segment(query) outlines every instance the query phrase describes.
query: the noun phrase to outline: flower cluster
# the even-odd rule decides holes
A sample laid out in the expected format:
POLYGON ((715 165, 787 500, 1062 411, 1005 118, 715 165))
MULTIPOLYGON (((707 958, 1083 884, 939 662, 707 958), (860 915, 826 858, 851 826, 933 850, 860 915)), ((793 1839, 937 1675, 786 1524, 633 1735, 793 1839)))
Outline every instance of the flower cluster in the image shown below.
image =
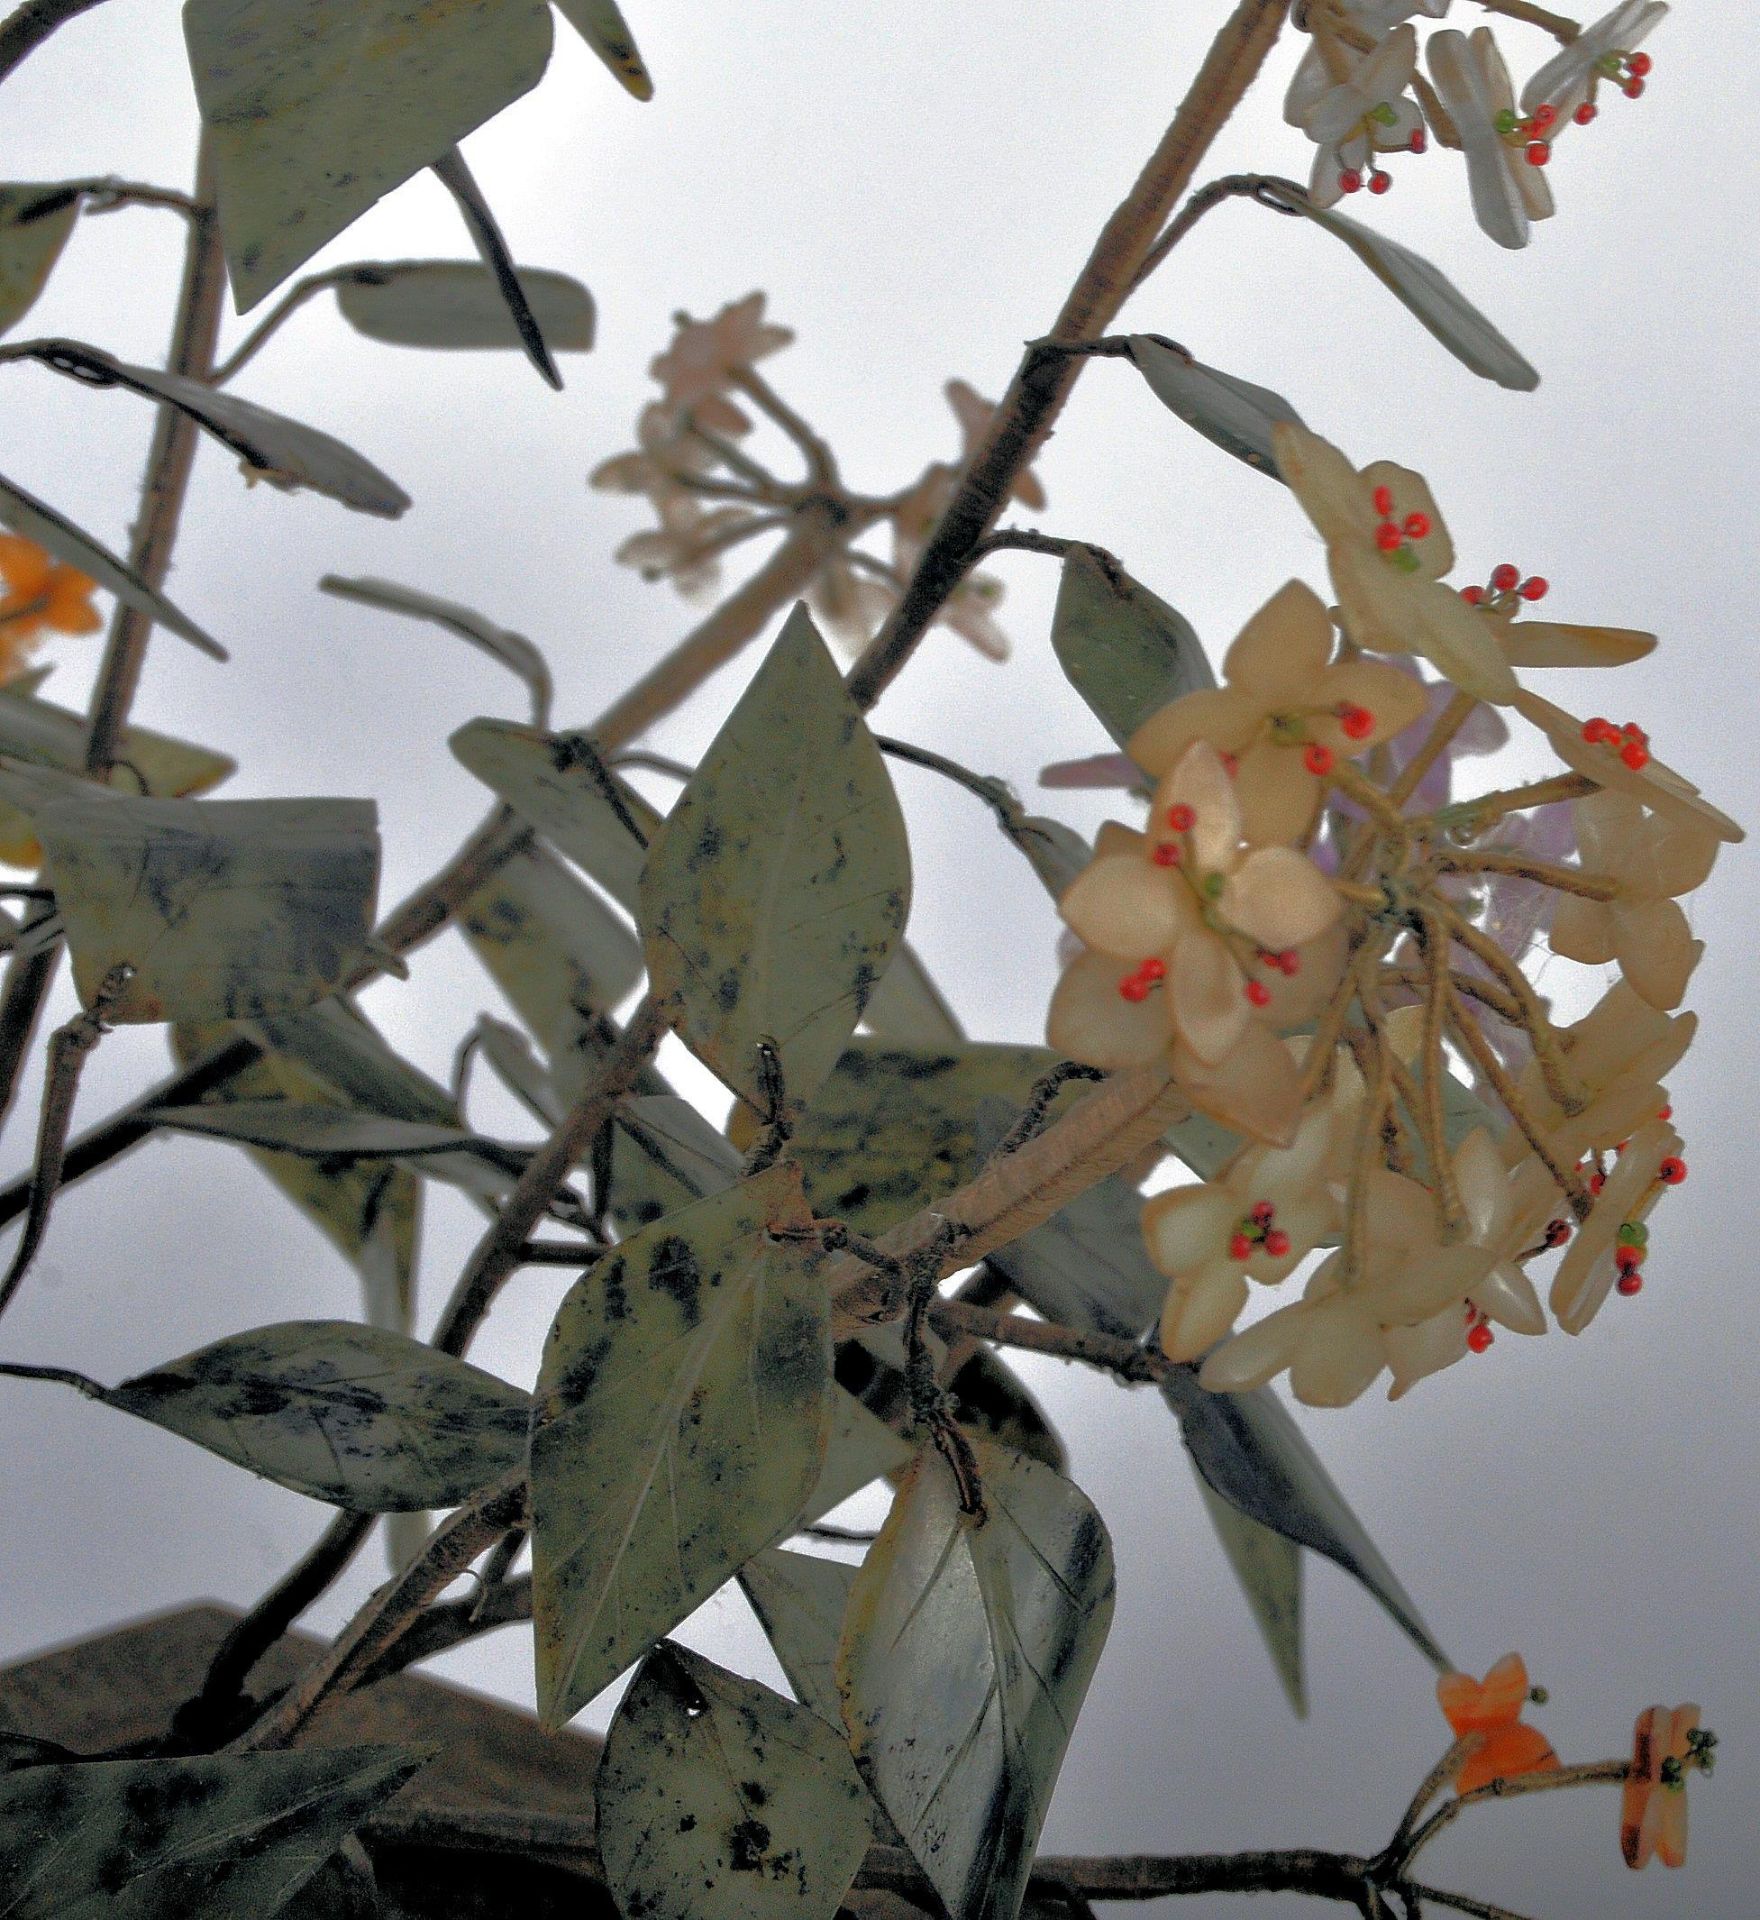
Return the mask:
POLYGON ((24 672, 28 654, 47 631, 79 636, 97 631, 103 622, 90 600, 96 585, 86 574, 56 561, 37 543, 20 535, 0 534, 0 679, 1 685, 24 672))
POLYGON ((1410 16, 1442 17, 1450 0, 1311 0, 1303 16, 1311 41, 1285 98, 1285 117, 1317 145, 1308 192, 1322 208, 1360 190, 1384 194, 1394 181, 1379 159, 1392 152, 1425 153, 1431 138, 1463 153, 1474 216, 1492 238, 1511 249, 1527 245, 1533 221, 1549 217, 1555 206, 1544 171, 1565 128, 1588 125, 1598 116, 1600 89, 1609 84, 1633 100, 1644 94, 1653 62, 1638 46, 1668 9, 1662 0, 1624 0, 1600 20, 1580 30, 1561 20, 1555 28, 1562 42, 1517 95, 1502 51, 1490 28, 1434 30, 1421 52, 1410 16))
MULTIPOLYGON (((756 369, 756 362, 792 342, 792 332, 764 320, 765 295, 755 292, 703 322, 678 314, 673 342, 650 366, 663 395, 643 409, 637 423, 637 447, 602 462, 590 477, 594 488, 647 496, 660 524, 625 540, 615 556, 650 580, 670 579, 687 597, 709 592, 718 584, 720 555, 748 540, 815 523, 821 553, 803 591, 832 639, 853 657, 867 645, 895 606, 953 492, 959 466, 937 461, 895 495, 869 498, 845 487, 829 449, 756 369), (772 471, 750 445, 757 412, 795 444, 808 469, 801 481, 784 480, 772 471), (882 526, 891 530, 891 559, 865 551, 857 542, 882 526)), ((1006 658, 1010 647, 994 616, 1003 588, 993 576, 970 572, 949 595, 936 617, 992 661, 1006 658)), ((963 437, 962 464, 983 441, 996 409, 966 382, 955 379, 943 389, 963 437)), ((1029 468, 1014 480, 1011 497, 1031 510, 1045 506, 1044 491, 1029 468)))
POLYGON ((1304 427, 1278 427, 1278 466, 1324 538, 1336 606, 1292 581, 1255 615, 1227 653, 1220 687, 1185 695, 1149 718, 1130 741, 1130 759, 1154 792, 1142 830, 1112 822, 1059 905, 1079 944, 1049 1009, 1051 1045, 1108 1071, 1162 1060, 1195 1107, 1245 1138, 1214 1178, 1155 1196, 1143 1219, 1149 1253, 1169 1279, 1161 1341, 1215 1390, 1248 1390, 1287 1370, 1298 1400, 1341 1406, 1389 1374, 1392 1395, 1494 1342, 1497 1330, 1540 1335, 1548 1319, 1531 1270, 1552 1263, 1548 1306, 1559 1327, 1580 1334, 1611 1294, 1642 1288, 1652 1208, 1687 1172, 1665 1082, 1695 1031, 1680 1005, 1701 951, 1680 904, 1741 830, 1657 758, 1638 723, 1576 718, 1522 685, 1518 669, 1622 665, 1650 651, 1652 635, 1528 618, 1548 583, 1504 563, 1483 584, 1449 585, 1455 558, 1440 511, 1420 476, 1384 462, 1361 470, 1304 427), (1457 742, 1498 740, 1508 718, 1527 722, 1557 754, 1563 770, 1514 788, 1461 797, 1448 777, 1457 742), (1543 935, 1553 955, 1621 973, 1583 1019, 1558 1021, 1521 964, 1543 935), (1235 1331, 1254 1288, 1282 1286, 1305 1271, 1302 1297, 1235 1331), (1414 654, 1443 676, 1419 678, 1414 654))

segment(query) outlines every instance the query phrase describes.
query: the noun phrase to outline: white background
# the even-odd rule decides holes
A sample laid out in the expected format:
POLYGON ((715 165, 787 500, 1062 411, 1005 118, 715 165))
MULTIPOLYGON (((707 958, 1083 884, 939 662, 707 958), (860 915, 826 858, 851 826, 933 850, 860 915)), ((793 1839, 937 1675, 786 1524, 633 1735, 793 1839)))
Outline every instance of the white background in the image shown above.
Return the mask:
MULTIPOLYGON (((237 755, 235 794, 372 793, 383 809, 387 902, 413 887, 478 819, 487 797, 446 753, 446 734, 473 714, 522 715, 515 683, 445 637, 315 595, 323 571, 378 573, 473 603, 550 651, 562 725, 582 725, 697 615, 609 561, 640 504, 585 491, 586 470, 624 445, 675 307, 704 313, 759 286, 800 342, 765 370, 836 446, 853 483, 886 492, 959 445, 939 387, 953 373, 996 395, 1159 134, 1225 8, 1154 0, 748 1, 634 0, 631 19, 660 88, 653 105, 631 103, 563 27, 544 84, 466 146, 521 260, 579 273, 600 298, 601 344, 554 397, 515 356, 423 356, 367 344, 314 304, 243 377, 241 391, 347 438, 401 480, 417 504, 396 526, 241 483, 218 449, 203 447, 172 591, 235 652, 227 669, 156 638, 137 713, 237 755)), ((1618 684, 1549 676, 1563 704, 1643 719, 1661 752, 1730 809, 1759 819, 1749 674, 1754 496, 1750 96, 1726 9, 1682 6, 1655 39, 1650 93, 1565 138, 1552 172, 1562 211, 1524 254, 1504 255, 1471 225, 1458 155, 1402 163, 1392 195, 1351 209, 1440 261, 1543 371, 1538 394, 1507 394, 1467 375, 1325 234, 1241 203, 1215 211, 1131 307, 1129 320, 1284 394, 1360 461, 1389 455, 1428 474, 1471 579, 1505 558, 1553 578, 1548 614, 1656 629, 1664 645, 1618 684)), ((1456 1660, 1478 1673, 1513 1646, 1553 1694, 1540 1720, 1567 1760, 1622 1753, 1638 1707, 1695 1697, 1726 1740, 1717 1778, 1694 1783, 1694 1858, 1683 1877, 1620 1864, 1612 1793, 1565 1794, 1467 1819, 1429 1857, 1430 1877, 1551 1919, 1750 1913, 1760 1686, 1753 1657, 1756 1467, 1751 867, 1738 849, 1692 911, 1710 952, 1693 988, 1704 1036, 1672 1088, 1694 1178, 1654 1219, 1650 1285, 1573 1339, 1505 1340, 1391 1408, 1378 1397, 1304 1423, 1456 1660)), ((1309 1580, 1310 1720, 1292 1723, 1193 1492, 1173 1424, 1157 1400, 1047 1366, 1032 1375, 1118 1548, 1120 1612, 1050 1818, 1047 1845, 1079 1851, 1378 1846, 1445 1736, 1425 1664, 1359 1590, 1320 1562, 1309 1580)), ((207 1593, 247 1603, 317 1534, 320 1509, 52 1387, 4 1385, 0 1659, 207 1593)), ((248 1324, 357 1311, 352 1274, 243 1159, 216 1145, 157 1144, 62 1200, 47 1249, 0 1336, 5 1357, 71 1364, 110 1380, 248 1324)), ((1090 369, 1043 460, 1049 531, 1100 541, 1191 618, 1213 651, 1291 573, 1323 585, 1322 551, 1291 498, 1167 416, 1127 367, 1090 369)), ((171 0, 109 0, 7 84, 0 175, 45 180, 107 171, 187 185, 194 118, 171 0)), ((1037 1039, 1054 968, 1053 910, 972 800, 905 768, 918 877, 912 934, 976 1038, 1037 1039)), ((1107 744, 1050 661, 1051 562, 1008 556, 1008 668, 939 633, 880 707, 880 723, 1031 789, 1039 765, 1107 744)), ((5 470, 120 546, 151 418, 141 403, 14 367, 3 374, 5 470)), ((138 360, 161 355, 181 233, 173 215, 137 211, 84 222, 28 330, 66 332, 138 360)), ((451 935, 366 1003, 394 1041, 435 1074, 493 990, 451 935)), ((424 178, 363 219, 322 261, 467 251, 444 192, 424 178)), ((1305 173, 1309 149, 1277 116, 1295 45, 1285 47, 1206 169, 1305 173)), ((565 1277, 535 1272, 509 1290, 477 1357, 524 1380, 565 1277)), ((106 1041, 81 1096, 93 1118, 164 1069, 160 1037, 139 1029, 106 1041)), ((423 1295, 431 1314, 475 1236, 476 1217, 439 1190, 431 1197, 423 1295)), ((443 1663, 476 1684, 529 1699, 529 1639, 517 1629, 443 1663)), ((653 739, 683 756, 701 750, 750 668, 748 657, 653 739)), ((717 1599, 686 1637, 770 1674, 737 1600, 717 1599)), ((64 640, 54 692, 80 698, 97 648, 64 640)), ((382 1567, 375 1549, 314 1617, 336 1624, 382 1567)), ((1555 961, 1542 984, 1575 1007, 1595 983, 1555 961)), ((1542 37, 1504 28, 1518 76, 1545 56, 1542 37)), ((6 1136, 9 1167, 29 1161, 28 1110, 6 1136)), ((1057 795, 1064 817, 1091 829, 1102 808, 1057 795)))

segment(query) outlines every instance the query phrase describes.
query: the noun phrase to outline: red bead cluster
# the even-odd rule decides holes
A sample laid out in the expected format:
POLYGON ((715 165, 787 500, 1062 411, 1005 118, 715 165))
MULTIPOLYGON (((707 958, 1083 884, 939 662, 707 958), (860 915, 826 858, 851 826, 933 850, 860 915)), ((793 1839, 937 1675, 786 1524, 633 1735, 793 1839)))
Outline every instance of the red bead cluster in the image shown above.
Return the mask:
POLYGON ((1119 981, 1118 991, 1121 997, 1133 1004, 1145 1000, 1152 987, 1165 980, 1167 968, 1164 962, 1157 957, 1144 960, 1136 971, 1119 981))
POLYGON ((1533 603, 1543 599, 1549 591, 1550 583, 1544 576, 1534 575, 1523 578, 1519 568, 1510 563, 1503 563, 1493 569, 1487 586, 1470 585, 1460 590, 1461 598, 1471 605, 1496 612, 1506 611, 1513 597, 1533 603))
POLYGON ((1247 1261, 1259 1246, 1272 1258, 1282 1258, 1290 1252, 1291 1243, 1288 1234, 1275 1227, 1275 1207, 1270 1201, 1260 1201, 1253 1204, 1248 1216, 1240 1221, 1229 1243, 1229 1257, 1237 1261, 1247 1261))
POLYGON ((1618 727, 1603 717, 1594 717, 1585 724, 1581 732, 1585 742, 1594 745, 1605 745, 1615 749, 1626 766, 1634 771, 1641 771, 1649 762, 1649 735, 1633 721, 1618 727))

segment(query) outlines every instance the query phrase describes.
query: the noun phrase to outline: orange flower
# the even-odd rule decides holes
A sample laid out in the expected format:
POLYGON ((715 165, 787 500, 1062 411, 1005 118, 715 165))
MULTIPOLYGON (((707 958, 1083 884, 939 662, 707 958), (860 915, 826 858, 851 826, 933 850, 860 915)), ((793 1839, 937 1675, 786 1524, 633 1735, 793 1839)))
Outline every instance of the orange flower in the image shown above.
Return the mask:
POLYGON ((1450 1673, 1437 1681, 1438 1702, 1456 1736, 1483 1735, 1482 1743, 1467 1759, 1455 1781, 1457 1793, 1466 1794, 1497 1779, 1556 1769, 1560 1763, 1550 1743, 1535 1729, 1521 1723, 1520 1716, 1532 1693, 1524 1661, 1513 1652, 1494 1665, 1481 1684, 1465 1674, 1450 1673))
POLYGON ((1633 1761, 1622 1798, 1620 1839, 1627 1866, 1641 1870, 1655 1853, 1672 1869, 1684 1864, 1688 1834, 1686 1773, 1693 1765, 1708 1770, 1712 1736, 1699 1733, 1700 1707, 1687 1703, 1672 1710, 1656 1705, 1641 1712, 1635 1725, 1633 1761))
POLYGON ((96 583, 78 570, 57 562, 36 542, 14 534, 0 534, 0 575, 5 591, 0 597, 0 685, 23 672, 26 653, 44 629, 70 634, 96 632, 103 622, 90 601, 96 583))

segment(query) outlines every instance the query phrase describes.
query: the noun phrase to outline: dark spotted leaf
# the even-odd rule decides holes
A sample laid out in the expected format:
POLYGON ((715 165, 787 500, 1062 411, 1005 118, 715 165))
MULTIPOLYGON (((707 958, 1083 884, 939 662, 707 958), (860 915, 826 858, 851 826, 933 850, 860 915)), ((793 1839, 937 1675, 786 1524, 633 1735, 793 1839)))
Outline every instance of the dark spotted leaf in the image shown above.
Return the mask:
POLYGON ((1298 1545, 1254 1520, 1220 1497, 1199 1474, 1196 1483, 1205 1508, 1253 1615, 1289 1704, 1298 1718, 1307 1717, 1302 1646, 1302 1553, 1298 1545))
POLYGON ((428 1755, 392 1746, 38 1766, 0 1778, 0 1895, 7 1920, 269 1920, 318 1872, 344 1838, 427 1762, 428 1755))
POLYGON ((525 355, 549 386, 559 391, 564 383, 524 288, 517 265, 492 210, 459 148, 455 146, 435 160, 432 171, 453 197, 482 263, 492 276, 525 355))
POLYGON ((1280 395, 1198 362, 1182 349, 1153 335, 1130 336, 1131 357, 1158 398, 1185 422, 1228 453, 1277 479, 1272 442, 1273 427, 1280 422, 1303 424, 1291 404, 1280 395))
POLYGON ((1015 1920, 1061 1762, 1111 1621, 1115 1586, 1110 1542, 1098 1514, 1078 1489, 1039 1463, 978 1443, 987 1518, 978 1525, 960 1511, 953 1475, 932 1448, 919 1455, 852 1587, 837 1663, 845 1723, 864 1775, 948 1909, 963 1920, 1015 1920))
POLYGON ((856 1565, 774 1548, 758 1555, 741 1570, 738 1580, 798 1700, 836 1728, 843 1726, 835 1666, 845 1608, 858 1570, 856 1565))
POLYGON ((1326 1555, 1360 1581, 1439 1671, 1451 1666, 1404 1589, 1285 1408, 1267 1387, 1241 1394, 1211 1393, 1198 1386, 1194 1370, 1181 1368, 1170 1377, 1162 1393, 1180 1421, 1183 1438, 1197 1468, 1214 1491, 1248 1517, 1293 1542, 1326 1555))
POLYGON ((556 0, 557 8, 633 97, 644 102, 653 96, 653 83, 615 0, 556 0))
MULTIPOLYGON (((197 745, 132 726, 125 733, 107 782, 125 792, 144 792, 156 797, 186 797, 207 792, 237 770, 233 759, 197 745)), ((85 716, 20 690, 15 684, 0 687, 0 755, 75 775, 82 774, 87 724, 85 716)), ((0 800, 0 861, 35 866, 42 853, 26 814, 0 800)))
POLYGON ((1110 572, 1088 549, 1076 545, 1065 558, 1052 624, 1052 646, 1065 675, 1121 748, 1149 716, 1181 695, 1215 686, 1215 678, 1196 633, 1179 613, 1129 576, 1110 572))
POLYGON ((1041 1407, 1005 1359, 988 1348, 978 1347, 947 1382, 953 1411, 963 1428, 982 1434, 1003 1447, 1027 1455, 1059 1473, 1068 1471, 1067 1450, 1041 1407))
POLYGON ((81 202, 80 191, 60 183, 0 185, 0 334, 10 330, 29 310, 41 292, 78 218, 81 202))
POLYGON ((912 1449, 895 1430, 880 1419, 851 1393, 838 1384, 833 1389, 830 1432, 822 1471, 800 1518, 803 1527, 819 1520, 851 1496, 880 1479, 900 1472, 911 1458, 912 1449))
POLYGON ((0 775, 0 795, 30 814, 67 932, 77 987, 86 1005, 112 969, 125 964, 135 971, 106 1017, 121 1022, 249 1017, 295 1010, 333 992, 365 957, 377 888, 379 842, 373 802, 330 799, 217 802, 126 796, 64 776, 12 763, 0 775))
POLYGON ((1530 391, 1540 383, 1537 371, 1430 261, 1337 210, 1317 207, 1302 192, 1268 182, 1260 191, 1280 207, 1298 212, 1342 241, 1450 352, 1473 372, 1508 389, 1530 391))
POLYGON ((229 1337, 117 1386, 104 1395, 107 1404, 163 1427, 276 1483, 337 1506, 363 1512, 415 1511, 455 1505, 522 1462, 529 1411, 528 1396, 484 1371, 402 1335, 352 1322, 311 1321, 276 1324, 229 1337))
POLYGON ((469 133, 537 83, 553 44, 551 15, 543 0, 301 0, 185 0, 184 23, 198 103, 213 140, 222 230, 237 306, 246 311, 385 194, 444 155, 469 133))
POLYGON ((596 1783, 597 1837, 608 1883, 623 1913, 649 1920, 831 1920, 863 1859, 870 1837, 866 1793, 841 1737, 815 1713, 684 1649, 663 1643, 645 1659, 609 1728, 596 1783))
POLYGON ((56 559, 92 577, 103 589, 218 660, 227 660, 227 651, 166 597, 139 577, 125 562, 52 507, 13 482, 0 475, 0 522, 42 546, 56 559))
POLYGON ((618 1110, 613 1154, 612 1213, 625 1231, 650 1225, 664 1216, 734 1185, 740 1174, 741 1156, 689 1103, 672 1095, 654 1095, 625 1101, 618 1110))
POLYGON ((472 721, 453 735, 448 743, 458 760, 542 833, 624 907, 634 914, 646 846, 660 827, 659 817, 643 798, 613 775, 601 780, 602 766, 585 735, 549 733, 485 719, 472 721))
POLYGON ((531 693, 534 725, 546 725, 552 693, 551 677, 545 659, 531 641, 486 619, 466 606, 411 588, 371 577, 352 579, 327 574, 320 581, 321 590, 343 599, 429 621, 473 645, 516 675, 531 693))
POLYGON ((92 388, 120 388, 176 408, 239 457, 248 479, 266 481, 285 492, 307 487, 358 510, 388 518, 398 518, 412 503, 398 485, 351 447, 321 431, 192 378, 170 372, 125 364, 98 350, 72 340, 45 340, 34 350, 34 359, 92 388))
POLYGON ((656 1223, 622 1243, 566 1295, 546 1343, 532 1417, 531 1481, 538 1692, 545 1722, 561 1725, 749 1559, 789 1531, 813 1492, 825 1454, 832 1382, 827 1302, 817 1256, 772 1231, 802 1231, 809 1219, 794 1170, 781 1165, 656 1223))
MULTIPOLYGON (((482 264, 459 260, 413 260, 362 264, 345 272, 336 285, 336 300, 345 319, 360 333, 382 343, 435 350, 487 350, 520 348, 522 344, 494 274, 482 264)), ((594 343, 595 315, 591 294, 579 282, 560 272, 521 266, 519 280, 548 346, 555 351, 588 351, 594 343)))
POLYGON ((809 1103, 837 1060, 901 937, 908 908, 911 869, 904 825, 881 755, 805 607, 797 607, 756 676, 703 758, 648 855, 638 912, 654 995, 673 1008, 681 1037, 727 1085, 764 1112, 758 1044, 768 1040, 779 1049, 788 1097, 796 1107, 809 1103))

